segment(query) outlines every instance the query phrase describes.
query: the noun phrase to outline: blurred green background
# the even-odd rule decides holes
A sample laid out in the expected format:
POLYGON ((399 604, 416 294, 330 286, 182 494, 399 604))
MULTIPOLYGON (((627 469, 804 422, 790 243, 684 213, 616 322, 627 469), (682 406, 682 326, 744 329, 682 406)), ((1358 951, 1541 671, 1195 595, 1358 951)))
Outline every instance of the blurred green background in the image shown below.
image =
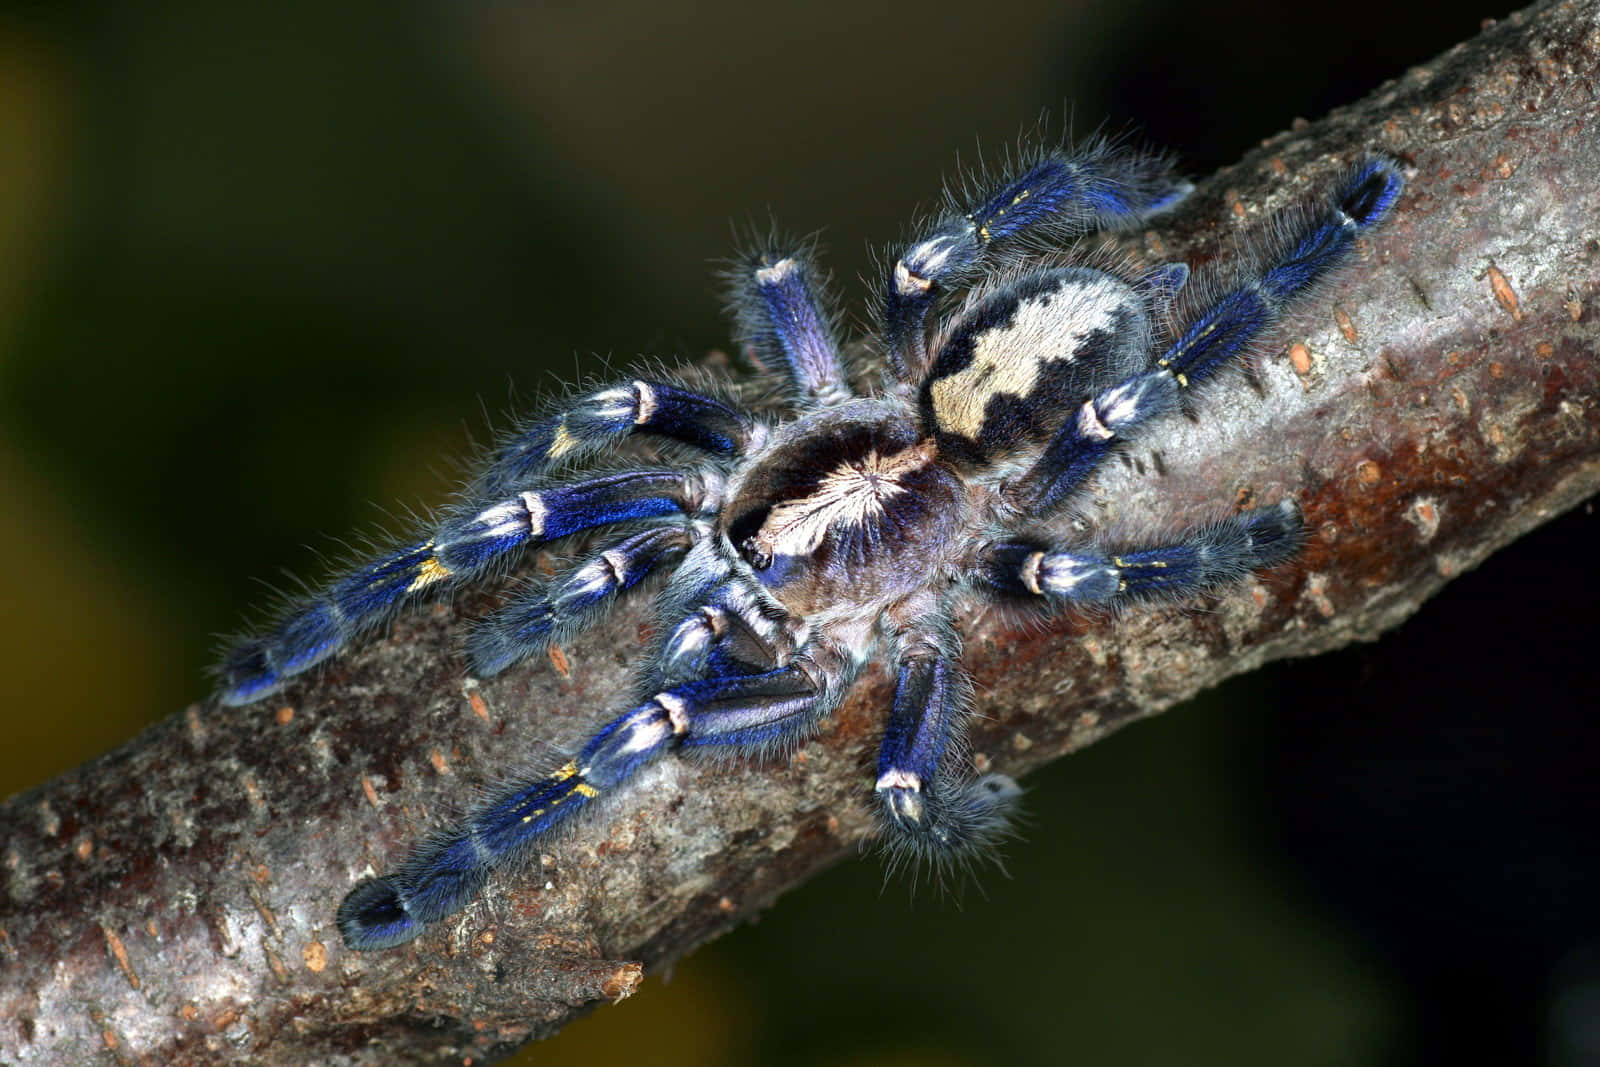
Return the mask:
MULTIPOLYGON (((790 233, 822 230, 829 263, 855 302, 874 246, 894 242, 960 156, 1003 147, 1041 115, 1071 112, 1077 130, 1138 128, 1201 175, 1301 116, 1313 117, 1473 34, 1484 11, 1406 0, 1348 19, 1242 0, 1017 0, 1004 6, 864 0, 848 5, 451 2, 431 4, 59 1, 0 5, 0 428, 3 664, 15 703, 5 712, 0 794, 31 786, 119 742, 203 693, 217 635, 242 627, 291 573, 315 579, 341 542, 393 525, 385 515, 442 501, 471 445, 554 382, 644 353, 692 359, 728 343, 713 271, 735 227, 776 217, 790 233)), ((1304 694, 1366 679, 1408 654, 1382 645, 1299 673, 1275 671, 1108 741, 1029 780, 1027 837, 959 908, 883 880, 874 860, 846 864, 617 1007, 605 1007, 518 1062, 850 1065, 1415 1063, 1438 1052, 1426 982, 1317 862, 1342 854, 1277 803, 1292 754, 1330 746, 1304 694)), ((1507 1016, 1507 1046, 1535 1055, 1551 993, 1537 991, 1507 1016)))

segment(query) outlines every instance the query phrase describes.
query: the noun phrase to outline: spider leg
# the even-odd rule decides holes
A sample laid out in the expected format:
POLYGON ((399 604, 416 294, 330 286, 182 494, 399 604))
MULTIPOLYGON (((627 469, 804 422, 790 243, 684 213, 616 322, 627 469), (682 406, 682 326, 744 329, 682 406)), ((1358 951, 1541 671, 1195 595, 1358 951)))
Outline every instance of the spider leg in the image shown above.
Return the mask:
POLYGON ((1324 278, 1348 255, 1357 236, 1380 223, 1400 193, 1402 182, 1394 163, 1376 158, 1352 171, 1328 205, 1313 213, 1288 217, 1258 267, 1206 308, 1167 351, 1154 361, 1154 367, 1099 392, 1059 429, 1035 465, 1010 486, 1008 493, 1017 505, 1035 514, 1046 514, 1066 500, 1128 435, 1147 421, 1179 408, 1183 394, 1247 351, 1279 319, 1288 304, 1324 278))
POLYGON ((650 762, 679 745, 764 746, 814 726, 820 691, 800 667, 787 667, 761 674, 702 680, 668 689, 604 726, 584 746, 577 756, 553 774, 498 794, 456 827, 419 845, 394 873, 360 882, 343 900, 336 918, 346 944, 356 950, 378 950, 401 944, 418 936, 427 925, 455 913, 478 894, 493 869, 515 861, 535 841, 568 824, 598 798, 622 785, 650 762))
POLYGON ((387 618, 404 603, 422 593, 456 586, 486 573, 516 551, 595 527, 662 516, 696 514, 706 503, 700 487, 680 471, 640 470, 604 475, 569 484, 525 491, 476 510, 466 510, 447 518, 430 539, 410 545, 370 563, 334 583, 326 594, 297 608, 265 635, 236 643, 223 661, 221 699, 226 704, 246 704, 278 688, 287 679, 326 659, 350 641, 387 618))
POLYGON ((1174 543, 1111 553, 1084 547, 1059 550, 1029 540, 988 544, 979 556, 981 581, 994 593, 1052 604, 1114 605, 1131 601, 1171 599, 1233 585, 1253 571, 1280 563, 1294 556, 1301 537, 1301 516, 1292 500, 1243 513, 1218 522, 1190 527, 1174 543))
POLYGON ((610 385, 585 396, 561 414, 537 420, 517 431, 499 451, 475 488, 474 497, 487 500, 504 495, 509 488, 524 485, 558 461, 591 455, 634 433, 646 433, 675 439, 718 455, 735 455, 745 450, 756 428, 752 420, 723 401, 664 381, 639 379, 610 385))
POLYGON ((729 275, 740 340, 753 349, 756 359, 768 366, 781 366, 807 406, 837 404, 855 396, 840 364, 836 337, 809 252, 802 250, 766 250, 748 257, 729 275))
POLYGON ((892 367, 901 383, 916 382, 928 366, 927 333, 930 316, 939 298, 953 285, 959 285, 997 248, 1045 229, 1053 241, 1067 241, 1092 231, 1131 226, 1178 203, 1194 186, 1174 176, 1166 158, 1097 141, 1073 150, 1050 150, 958 208, 952 199, 944 212, 902 253, 889 275, 884 293, 883 328, 892 367))
POLYGON ((796 635, 791 631, 792 617, 748 580, 738 576, 725 558, 721 558, 710 540, 701 540, 687 554, 662 597, 661 618, 679 621, 666 631, 652 671, 664 686, 698 678, 756 672, 778 662, 787 662, 796 650, 796 635))
POLYGON ((1179 410, 1181 388, 1178 378, 1165 368, 1140 373, 1102 391, 1086 403, 1058 430, 1034 465, 1007 487, 1006 494, 1018 507, 1033 515, 1044 516, 1068 499, 1133 430, 1162 414, 1179 410))
POLYGON ((738 673, 774 660, 774 649, 785 642, 781 629, 769 619, 747 613, 734 590, 720 590, 716 600, 699 608, 674 629, 663 644, 657 667, 660 676, 670 682, 692 677, 738 673))
POLYGON ((920 642, 901 653, 893 706, 880 750, 876 791, 881 803, 879 819, 888 849, 897 855, 943 865, 991 845, 1007 831, 1007 813, 1020 790, 1010 778, 996 774, 970 778, 958 764, 971 703, 970 684, 953 649, 942 651, 920 642))
POLYGON ((584 630, 618 598, 659 567, 680 555, 690 544, 694 534, 681 526, 652 527, 609 546, 555 582, 518 597, 476 626, 465 644, 473 673, 481 677, 494 675, 526 657, 584 630))
POLYGON ((1276 323, 1288 303, 1325 278, 1349 253, 1358 235, 1380 224, 1398 197, 1404 183, 1393 161, 1371 158, 1348 174, 1329 204, 1311 214, 1292 218, 1281 226, 1254 277, 1219 297, 1155 363, 1170 372, 1182 388, 1191 388, 1244 351, 1267 329, 1276 323))

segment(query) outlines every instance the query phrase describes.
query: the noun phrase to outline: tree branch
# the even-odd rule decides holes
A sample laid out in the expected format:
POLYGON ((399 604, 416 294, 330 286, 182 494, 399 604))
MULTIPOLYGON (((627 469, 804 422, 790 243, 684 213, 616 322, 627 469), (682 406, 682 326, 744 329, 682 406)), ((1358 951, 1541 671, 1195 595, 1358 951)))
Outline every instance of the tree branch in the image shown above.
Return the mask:
MULTIPOLYGON (((331 922, 336 904, 367 865, 386 870, 469 789, 511 762, 541 768, 629 698, 630 665, 647 632, 648 604, 629 606, 546 663, 483 684, 464 677, 457 652, 464 625, 493 602, 489 592, 411 615, 276 701, 240 710, 198 703, 114 752, 3 805, 5 894, 0 904, 0 1058, 8 1062, 364 1062, 493 1055, 552 1032, 596 1001, 630 994, 643 974, 725 931, 849 852, 869 833, 870 766, 891 686, 871 672, 819 735, 788 762, 723 767, 670 758, 540 859, 540 869, 499 875, 484 898, 409 947, 366 956, 345 951, 331 922)), ((1019 774, 1260 663, 1374 638, 1489 553, 1600 488, 1596 299, 1600 284, 1600 141, 1596 128, 1600 46, 1593 1, 1532 7, 1327 119, 1278 137, 1204 185, 1168 231, 1143 237, 1146 257, 1205 263, 1278 209, 1323 188, 1339 166, 1372 150, 1408 164, 1408 192, 1354 269, 1319 298, 1256 372, 1256 392, 1237 377, 1214 390, 1197 421, 1178 421, 1100 482, 1107 523, 1137 529, 1215 514, 1222 505, 1296 497, 1311 538, 1299 560, 1200 610, 1161 610, 1018 631, 992 615, 969 619, 966 661, 983 696, 972 744, 980 764, 1019 774)))

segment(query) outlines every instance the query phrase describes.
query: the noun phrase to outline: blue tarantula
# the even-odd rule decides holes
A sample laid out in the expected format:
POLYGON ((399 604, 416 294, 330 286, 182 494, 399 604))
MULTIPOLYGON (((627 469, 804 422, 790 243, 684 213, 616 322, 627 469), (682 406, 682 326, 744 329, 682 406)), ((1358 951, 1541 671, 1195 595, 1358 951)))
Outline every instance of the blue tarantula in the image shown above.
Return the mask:
POLYGON ((1248 350, 1391 209, 1403 184, 1394 163, 1373 158, 1347 173, 1324 200, 1281 219, 1263 248, 1212 286, 1214 299, 1177 301, 1190 272, 1179 262, 1139 274, 1061 254, 1075 238, 1140 225, 1189 193, 1161 158, 1099 142, 1076 150, 1038 150, 966 203, 951 202, 897 258, 882 287, 879 346, 888 370, 865 396, 843 364, 834 322, 805 248, 764 247, 733 270, 733 296, 742 344, 782 389, 783 410, 766 414, 663 376, 616 381, 519 430, 427 536, 355 569, 285 615, 268 633, 237 643, 222 666, 224 702, 252 702, 346 646, 408 602, 504 570, 517 552, 602 527, 616 527, 579 563, 485 619, 467 640, 472 672, 489 676, 576 632, 653 573, 666 576, 659 595, 660 636, 642 671, 642 703, 605 724, 555 773, 498 791, 454 827, 423 842, 392 873, 357 884, 337 912, 345 943, 362 951, 400 945, 470 902, 495 867, 509 862, 671 750, 781 750, 814 731, 871 658, 887 657, 897 682, 879 757, 875 788, 882 831, 893 847, 936 862, 982 847, 1001 833, 1017 788, 1002 775, 974 776, 960 752, 971 699, 953 619, 977 600, 1053 607, 1115 604, 1215 590, 1294 554, 1301 522, 1292 500, 1182 531, 1171 542, 1112 553, 1053 533, 1104 459, 1248 350), (693 458, 683 466, 595 466, 599 453, 629 453, 631 434, 678 441, 693 458))

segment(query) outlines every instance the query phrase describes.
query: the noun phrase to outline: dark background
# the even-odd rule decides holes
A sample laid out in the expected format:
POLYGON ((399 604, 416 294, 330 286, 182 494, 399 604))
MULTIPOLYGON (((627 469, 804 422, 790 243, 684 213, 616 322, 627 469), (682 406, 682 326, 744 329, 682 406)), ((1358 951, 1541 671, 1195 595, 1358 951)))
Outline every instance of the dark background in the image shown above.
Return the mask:
MULTIPOLYGON (((30 786, 111 746, 205 692, 216 634, 240 628, 292 574, 316 578, 323 555, 444 498, 471 446, 554 382, 644 353, 693 358, 728 342, 712 272, 735 226, 776 217, 793 233, 821 230, 836 274, 856 302, 871 247, 893 243, 961 157, 1003 147, 1046 112, 1078 129, 1138 129, 1201 176, 1302 116, 1313 118, 1469 36, 1503 9, 1403 0, 1372 10, 1220 0, 1016 0, 1008 5, 866 0, 843 6, 613 3, 100 3, 0 4, 0 544, 6 710, 0 794, 30 786)), ((1600 961, 1596 960, 1594 522, 1585 509, 1458 581, 1416 620, 1378 645, 1269 671, 1095 747, 1029 780, 1027 835, 958 907, 889 882, 872 859, 846 864, 617 1008, 608 1008, 527 1054, 527 1062, 762 1064, 1360 1064, 1600 1062, 1600 961)))

